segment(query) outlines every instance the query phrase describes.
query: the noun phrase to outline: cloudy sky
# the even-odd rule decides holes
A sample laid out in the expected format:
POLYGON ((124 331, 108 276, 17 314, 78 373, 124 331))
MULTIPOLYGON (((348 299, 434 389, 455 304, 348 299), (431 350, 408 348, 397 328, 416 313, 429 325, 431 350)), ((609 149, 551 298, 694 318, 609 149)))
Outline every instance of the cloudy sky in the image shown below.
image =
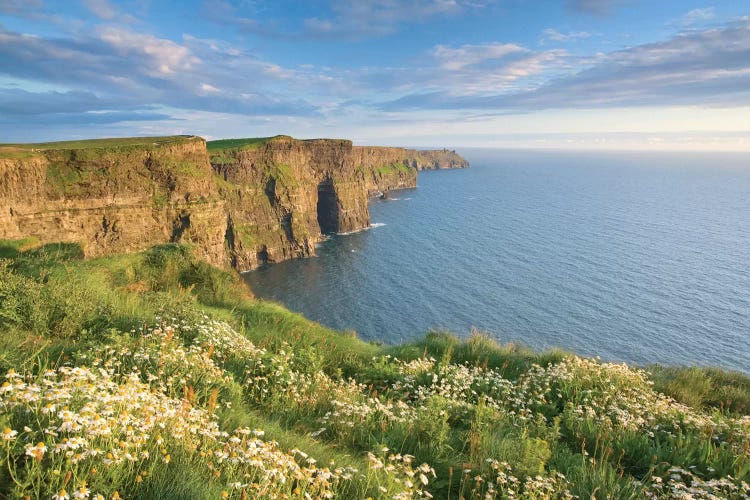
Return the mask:
POLYGON ((0 143, 131 135, 197 134, 209 138, 264 136, 283 133, 301 137, 347 137, 360 144, 577 148, 750 150, 750 0, 381 0, 0 0, 0 143))

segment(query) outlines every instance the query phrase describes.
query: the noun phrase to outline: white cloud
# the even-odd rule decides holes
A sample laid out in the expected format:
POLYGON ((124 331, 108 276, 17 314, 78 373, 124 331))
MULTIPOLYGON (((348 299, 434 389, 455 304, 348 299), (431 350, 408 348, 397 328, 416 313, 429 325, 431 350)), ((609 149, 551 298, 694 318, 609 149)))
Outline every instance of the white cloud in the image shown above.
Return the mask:
POLYGON ((207 19, 221 24, 232 25, 243 31, 270 37, 299 39, 310 38, 329 38, 360 39, 385 36, 399 30, 403 25, 421 23, 437 17, 448 17, 460 15, 465 12, 484 9, 494 4, 495 0, 325 0, 331 12, 329 17, 315 16, 304 19, 300 30, 287 29, 284 24, 261 15, 256 4, 237 6, 224 0, 204 0, 204 10, 207 19))
POLYGON ((591 33, 583 31, 574 31, 563 33, 551 28, 543 30, 543 40, 548 40, 562 42, 571 41, 575 40, 588 38, 592 36, 591 33))
POLYGON ((118 13, 117 9, 107 0, 81 0, 84 6, 101 19, 106 20, 112 20, 118 13))
POLYGON ((191 54, 189 49, 170 40, 159 38, 152 35, 140 33, 122 27, 106 26, 99 29, 99 38, 114 48, 120 53, 126 55, 140 55, 150 75, 156 77, 165 78, 179 71, 189 70, 195 65, 201 62, 198 58, 191 54))
POLYGON ((414 109, 480 109, 499 113, 523 110, 528 112, 543 109, 602 108, 607 107, 685 105, 733 108, 750 104, 750 20, 742 19, 715 29, 686 31, 664 41, 636 46, 587 59, 577 59, 579 65, 565 66, 577 60, 552 52, 529 53, 511 62, 501 61, 489 70, 483 67, 472 75, 477 80, 459 79, 459 84, 466 82, 463 93, 451 85, 407 95, 383 105, 385 110, 414 109), (525 88, 515 84, 510 89, 499 84, 493 89, 492 84, 503 78, 530 76, 536 73, 542 77, 525 88), (475 84, 483 78, 484 84, 475 84))
POLYGON ((680 24, 684 26, 691 26, 705 22, 711 20, 715 18, 715 11, 714 7, 704 8, 694 9, 685 14, 680 20, 680 24))
POLYGON ((454 95, 471 95, 492 92, 500 92, 512 90, 517 81, 552 70, 565 63, 567 52, 563 50, 534 51, 513 43, 490 43, 474 45, 469 44, 456 47, 438 45, 433 49, 432 54, 441 70, 446 73, 437 78, 429 77, 440 82, 443 89, 454 95))
POLYGON ((473 45, 464 45, 457 48, 453 48, 442 45, 436 46, 433 51, 433 55, 438 60, 441 67, 450 70, 458 70, 489 60, 500 59, 512 54, 526 53, 528 51, 519 45, 510 43, 489 43, 491 44, 473 45))
POLYGON ((205 83, 201 83, 200 88, 203 92, 210 93, 219 93, 220 89, 212 85, 205 83))

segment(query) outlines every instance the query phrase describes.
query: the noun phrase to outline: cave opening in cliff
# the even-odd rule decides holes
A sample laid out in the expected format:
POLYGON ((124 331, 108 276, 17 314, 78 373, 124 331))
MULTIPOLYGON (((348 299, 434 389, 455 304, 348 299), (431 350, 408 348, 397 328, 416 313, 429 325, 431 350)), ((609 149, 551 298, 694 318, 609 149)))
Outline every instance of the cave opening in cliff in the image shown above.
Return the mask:
POLYGON ((334 186, 331 179, 326 179, 318 185, 317 218, 321 233, 324 234, 331 234, 339 231, 339 211, 338 200, 334 186))

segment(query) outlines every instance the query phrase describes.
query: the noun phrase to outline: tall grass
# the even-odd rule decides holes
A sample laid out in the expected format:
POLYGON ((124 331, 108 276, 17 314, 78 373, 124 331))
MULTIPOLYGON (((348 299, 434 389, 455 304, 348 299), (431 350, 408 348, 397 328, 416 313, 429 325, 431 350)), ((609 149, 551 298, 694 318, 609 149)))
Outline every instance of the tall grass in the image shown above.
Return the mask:
POLYGON ((685 493, 697 498, 742 498, 749 494, 750 468, 750 377, 711 368, 649 367, 648 372, 623 365, 602 363, 559 351, 537 352, 517 344, 501 345, 478 331, 464 341, 446 332, 431 332, 418 341, 398 346, 378 346, 326 328, 273 303, 253 299, 238 277, 196 260, 188 246, 162 245, 142 253, 84 261, 76 245, 39 245, 28 242, 0 242, 0 349, 0 374, 7 374, 0 395, 0 497, 60 498, 84 493, 140 498, 292 497, 407 498, 431 495, 437 498, 673 498, 685 493), (105 421, 110 434, 94 432, 105 421))

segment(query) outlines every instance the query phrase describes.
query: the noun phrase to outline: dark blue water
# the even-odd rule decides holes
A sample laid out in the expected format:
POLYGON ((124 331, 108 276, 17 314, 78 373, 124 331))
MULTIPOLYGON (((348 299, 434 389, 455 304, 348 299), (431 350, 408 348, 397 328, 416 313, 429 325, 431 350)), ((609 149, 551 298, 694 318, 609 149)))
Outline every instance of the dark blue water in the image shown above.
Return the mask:
POLYGON ((359 233, 335 237, 318 247, 319 257, 267 266, 244 277, 259 297, 276 300, 316 321, 335 328, 356 330, 362 338, 394 343, 420 336, 430 329, 447 329, 464 336, 475 326, 502 341, 520 341, 537 348, 556 346, 586 355, 636 363, 709 364, 750 372, 750 156, 729 154, 607 153, 566 153, 465 150, 471 169, 420 173, 418 189, 397 192, 397 200, 371 202, 371 219, 378 227, 359 233))

